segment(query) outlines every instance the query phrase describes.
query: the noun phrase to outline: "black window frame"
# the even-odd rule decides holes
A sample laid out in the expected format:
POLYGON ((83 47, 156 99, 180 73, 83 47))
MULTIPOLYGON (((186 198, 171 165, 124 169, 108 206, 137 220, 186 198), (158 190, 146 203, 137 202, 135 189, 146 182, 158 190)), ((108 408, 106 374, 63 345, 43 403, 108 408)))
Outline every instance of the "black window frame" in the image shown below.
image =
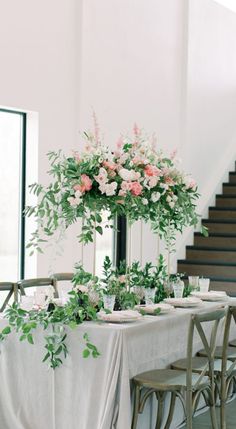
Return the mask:
POLYGON ((25 112, 4 108, 0 108, 0 112, 19 115, 21 118, 21 134, 20 157, 20 177, 19 184, 20 188, 19 190, 20 194, 19 209, 19 223, 18 246, 19 251, 18 258, 18 275, 20 279, 24 279, 25 269, 25 218, 24 213, 26 201, 26 147, 27 115, 25 112))

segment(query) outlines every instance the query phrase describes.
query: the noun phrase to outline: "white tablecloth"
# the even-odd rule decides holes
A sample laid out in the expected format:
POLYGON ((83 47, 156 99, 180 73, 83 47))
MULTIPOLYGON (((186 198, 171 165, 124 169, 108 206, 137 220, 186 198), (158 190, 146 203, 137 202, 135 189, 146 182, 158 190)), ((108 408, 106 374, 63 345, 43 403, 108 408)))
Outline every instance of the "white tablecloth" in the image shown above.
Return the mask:
MULTIPOLYGON (((169 315, 151 316, 146 316, 140 321, 134 323, 118 324, 111 324, 88 322, 72 331, 69 328, 67 341, 69 354, 62 366, 54 371, 41 362, 45 353, 43 335, 43 331, 37 330, 34 336, 35 345, 19 342, 16 334, 11 334, 0 346, 0 429, 130 429, 131 419, 130 380, 137 373, 156 368, 163 368, 175 360, 185 356, 187 334, 190 315, 193 311, 189 309, 177 309, 169 315), (102 354, 97 360, 92 358, 82 359, 82 352, 84 347, 83 332, 88 332, 90 339, 97 347, 102 354)), ((147 411, 139 420, 139 428, 152 429, 152 419, 147 411)), ((219 304, 213 303, 205 303, 201 310, 214 308, 219 304)), ((197 337, 194 345, 196 350, 202 345, 197 337)), ((0 320, 0 330, 6 324, 5 320, 0 320)), ((232 337, 236 336, 235 328, 232 337)), ((171 427, 176 428, 176 423, 171 427)))

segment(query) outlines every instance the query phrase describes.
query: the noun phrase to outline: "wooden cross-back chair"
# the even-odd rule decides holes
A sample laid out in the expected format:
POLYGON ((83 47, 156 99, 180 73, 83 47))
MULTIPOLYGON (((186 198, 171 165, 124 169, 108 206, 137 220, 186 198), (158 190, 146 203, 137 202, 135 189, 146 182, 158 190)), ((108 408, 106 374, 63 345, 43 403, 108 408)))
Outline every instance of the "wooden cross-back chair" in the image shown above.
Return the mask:
POLYGON ((53 278, 35 278, 31 279, 28 279, 22 280, 18 282, 18 286, 20 290, 22 295, 25 295, 25 289, 38 287, 51 286, 54 288, 54 293, 55 297, 58 297, 58 294, 55 281, 53 278))
POLYGON ((221 320, 227 317, 228 308, 224 307, 210 312, 191 315, 191 318, 189 327, 187 344, 186 371, 173 369, 162 369, 145 372, 134 377, 133 381, 135 388, 134 409, 132 423, 132 429, 136 429, 138 417, 138 414, 143 412, 146 401, 150 395, 155 394, 158 401, 158 406, 156 424, 156 429, 161 429, 163 421, 163 406, 165 397, 168 391, 171 393, 171 398, 169 412, 164 428, 169 429, 172 421, 175 406, 176 398, 179 398, 183 406, 186 420, 186 425, 187 429, 192 429, 192 419, 201 394, 203 395, 206 405, 210 407, 212 428, 218 429, 215 408, 215 395, 214 372, 214 354, 216 346, 216 339, 221 320), (198 332, 207 357, 207 363, 198 374, 193 372, 193 338, 196 331, 198 332), (210 340, 208 340, 204 330, 204 326, 205 322, 212 322, 210 332, 210 340))
POLYGON ((0 292, 2 291, 7 292, 8 290, 8 293, 1 307, 0 308, 0 312, 4 311, 12 296, 13 296, 15 302, 19 301, 18 300, 18 284, 13 282, 0 282, 0 292))
MULTIPOLYGON (((221 421, 221 429, 226 429, 226 421, 225 408, 226 402, 230 399, 230 389, 232 382, 235 387, 236 371, 236 353, 235 340, 229 343, 229 338, 230 328, 232 320, 236 323, 236 306, 230 306, 226 320, 224 336, 223 345, 221 346, 217 346, 215 352, 215 357, 218 361, 222 362, 221 367, 221 371, 218 378, 216 379, 217 387, 219 394, 220 403, 221 421)), ((199 356, 204 358, 206 355, 204 348, 198 352, 199 356)))

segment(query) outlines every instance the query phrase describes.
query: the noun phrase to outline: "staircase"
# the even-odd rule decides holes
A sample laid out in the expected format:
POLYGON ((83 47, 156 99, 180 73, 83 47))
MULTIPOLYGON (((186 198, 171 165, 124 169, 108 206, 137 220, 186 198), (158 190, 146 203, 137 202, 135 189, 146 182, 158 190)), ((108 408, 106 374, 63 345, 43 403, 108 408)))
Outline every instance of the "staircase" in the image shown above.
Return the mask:
POLYGON ((229 172, 229 183, 223 183, 223 190, 222 194, 216 196, 216 206, 209 208, 209 219, 202 219, 202 224, 209 228, 209 236, 205 237, 199 233, 194 233, 194 245, 186 247, 186 260, 178 260, 178 272, 186 274, 186 277, 190 275, 197 275, 211 278, 210 285, 211 290, 223 290, 232 296, 236 294, 236 172, 229 172))

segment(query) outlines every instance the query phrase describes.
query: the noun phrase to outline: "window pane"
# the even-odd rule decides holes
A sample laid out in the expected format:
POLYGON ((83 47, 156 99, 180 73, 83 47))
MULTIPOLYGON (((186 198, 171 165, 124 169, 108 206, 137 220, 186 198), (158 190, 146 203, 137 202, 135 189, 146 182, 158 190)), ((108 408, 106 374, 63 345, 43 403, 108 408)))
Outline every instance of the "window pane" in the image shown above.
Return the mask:
POLYGON ((22 128, 22 115, 0 111, 0 136, 1 154, 0 161, 0 238, 0 271, 1 281, 17 281, 19 273, 18 271, 19 261, 19 235, 20 213, 20 184, 21 168, 20 170, 21 156, 22 128))

